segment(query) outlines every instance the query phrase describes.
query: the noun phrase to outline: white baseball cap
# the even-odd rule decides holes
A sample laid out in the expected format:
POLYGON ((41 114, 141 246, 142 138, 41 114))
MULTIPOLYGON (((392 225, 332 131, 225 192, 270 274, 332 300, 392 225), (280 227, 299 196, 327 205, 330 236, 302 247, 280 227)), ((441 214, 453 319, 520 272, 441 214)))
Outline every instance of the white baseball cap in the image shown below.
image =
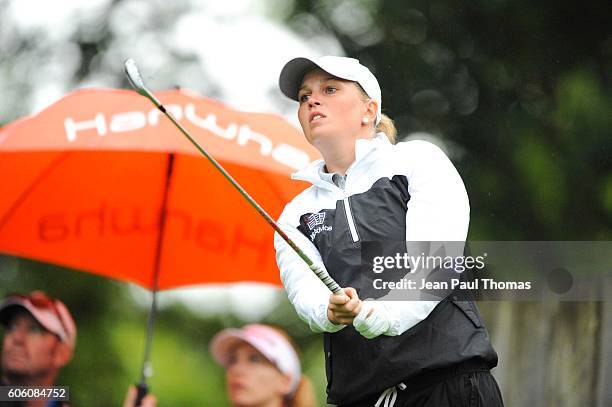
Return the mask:
POLYGON ((259 324, 249 324, 240 329, 225 329, 214 336, 210 344, 210 351, 216 361, 222 366, 227 367, 229 363, 230 352, 235 345, 240 342, 245 342, 251 345, 261 353, 267 359, 277 367, 283 374, 287 375, 291 378, 290 395, 295 392, 301 379, 301 367, 299 358, 293 347, 283 335, 271 327, 259 324))
POLYGON ((281 72, 279 78, 279 86, 284 95, 294 100, 298 101, 298 94, 304 75, 311 70, 317 67, 336 77, 346 80, 357 82, 371 99, 377 101, 378 109, 376 119, 376 124, 378 124, 381 118, 382 100, 380 87, 376 78, 368 68, 361 64, 354 58, 331 56, 325 56, 314 59, 302 57, 295 58, 286 63, 281 72))

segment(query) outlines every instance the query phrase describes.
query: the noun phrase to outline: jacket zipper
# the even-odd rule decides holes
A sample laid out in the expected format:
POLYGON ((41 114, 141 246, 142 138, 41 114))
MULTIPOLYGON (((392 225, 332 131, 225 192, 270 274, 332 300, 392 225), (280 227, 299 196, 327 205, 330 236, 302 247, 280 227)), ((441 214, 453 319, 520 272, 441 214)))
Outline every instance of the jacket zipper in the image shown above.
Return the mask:
POLYGON ((351 197, 346 197, 343 199, 345 211, 348 223, 349 228, 353 242, 355 243, 359 241, 359 235, 358 235, 355 223, 350 206, 349 199, 351 197))

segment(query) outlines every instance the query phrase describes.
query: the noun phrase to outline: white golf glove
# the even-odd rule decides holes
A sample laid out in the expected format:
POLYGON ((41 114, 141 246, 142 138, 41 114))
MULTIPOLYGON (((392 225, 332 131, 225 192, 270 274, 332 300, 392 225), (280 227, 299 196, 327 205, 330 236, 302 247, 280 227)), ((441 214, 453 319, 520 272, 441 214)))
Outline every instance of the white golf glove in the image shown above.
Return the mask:
POLYGON ((376 301, 362 301, 362 307, 358 315, 353 319, 353 325, 358 332, 367 339, 372 339, 388 331, 390 325, 388 313, 383 305, 375 302, 376 301))

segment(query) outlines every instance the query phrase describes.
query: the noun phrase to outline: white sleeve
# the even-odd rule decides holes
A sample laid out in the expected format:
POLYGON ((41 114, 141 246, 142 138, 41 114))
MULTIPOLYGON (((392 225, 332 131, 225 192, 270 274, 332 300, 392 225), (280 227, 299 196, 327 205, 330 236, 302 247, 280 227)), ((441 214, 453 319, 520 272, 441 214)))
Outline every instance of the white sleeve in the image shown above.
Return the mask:
MULTIPOLYGON (((331 293, 307 265, 284 240, 279 234, 275 232, 274 241, 277 264, 279 268, 282 281, 290 301, 300 318, 306 322, 314 332, 336 332, 342 329, 346 325, 335 325, 327 318, 327 310, 331 293)), ((278 223, 281 228, 287 235, 315 264, 324 269, 323 263, 320 254, 312 242, 294 227, 282 221, 283 215, 278 223)))
MULTIPOLYGON (((408 163, 406 174, 408 181, 408 191, 410 195, 406 215, 406 241, 428 241, 465 242, 469 224, 469 199, 464 185, 460 176, 452 163, 440 148, 431 143, 419 140, 407 142, 400 146, 402 159, 408 163)), ((371 301, 372 315, 379 319, 386 319, 389 324, 382 324, 373 320, 371 325, 365 317, 356 328, 366 337, 374 337, 382 334, 390 336, 399 335, 426 318, 440 301, 371 301), (373 332, 368 330, 368 326, 383 327, 373 332)))
POLYGON ((413 162, 407 171, 409 199, 406 215, 406 241, 458 241, 465 242, 468 233, 470 207, 467 192, 460 176, 452 163, 440 148, 433 144, 425 141, 417 140, 406 143, 407 159, 413 162))

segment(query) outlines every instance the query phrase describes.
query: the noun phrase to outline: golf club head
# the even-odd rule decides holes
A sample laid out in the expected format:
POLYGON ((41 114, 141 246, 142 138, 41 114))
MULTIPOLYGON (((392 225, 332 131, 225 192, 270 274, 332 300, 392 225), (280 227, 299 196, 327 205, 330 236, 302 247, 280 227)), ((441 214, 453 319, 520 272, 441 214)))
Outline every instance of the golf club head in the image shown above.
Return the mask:
POLYGON ((129 82, 134 89, 140 94, 148 98, 159 108, 162 106, 160 101, 149 91, 145 85, 141 75, 135 62, 132 58, 129 58, 124 61, 125 72, 129 82))

